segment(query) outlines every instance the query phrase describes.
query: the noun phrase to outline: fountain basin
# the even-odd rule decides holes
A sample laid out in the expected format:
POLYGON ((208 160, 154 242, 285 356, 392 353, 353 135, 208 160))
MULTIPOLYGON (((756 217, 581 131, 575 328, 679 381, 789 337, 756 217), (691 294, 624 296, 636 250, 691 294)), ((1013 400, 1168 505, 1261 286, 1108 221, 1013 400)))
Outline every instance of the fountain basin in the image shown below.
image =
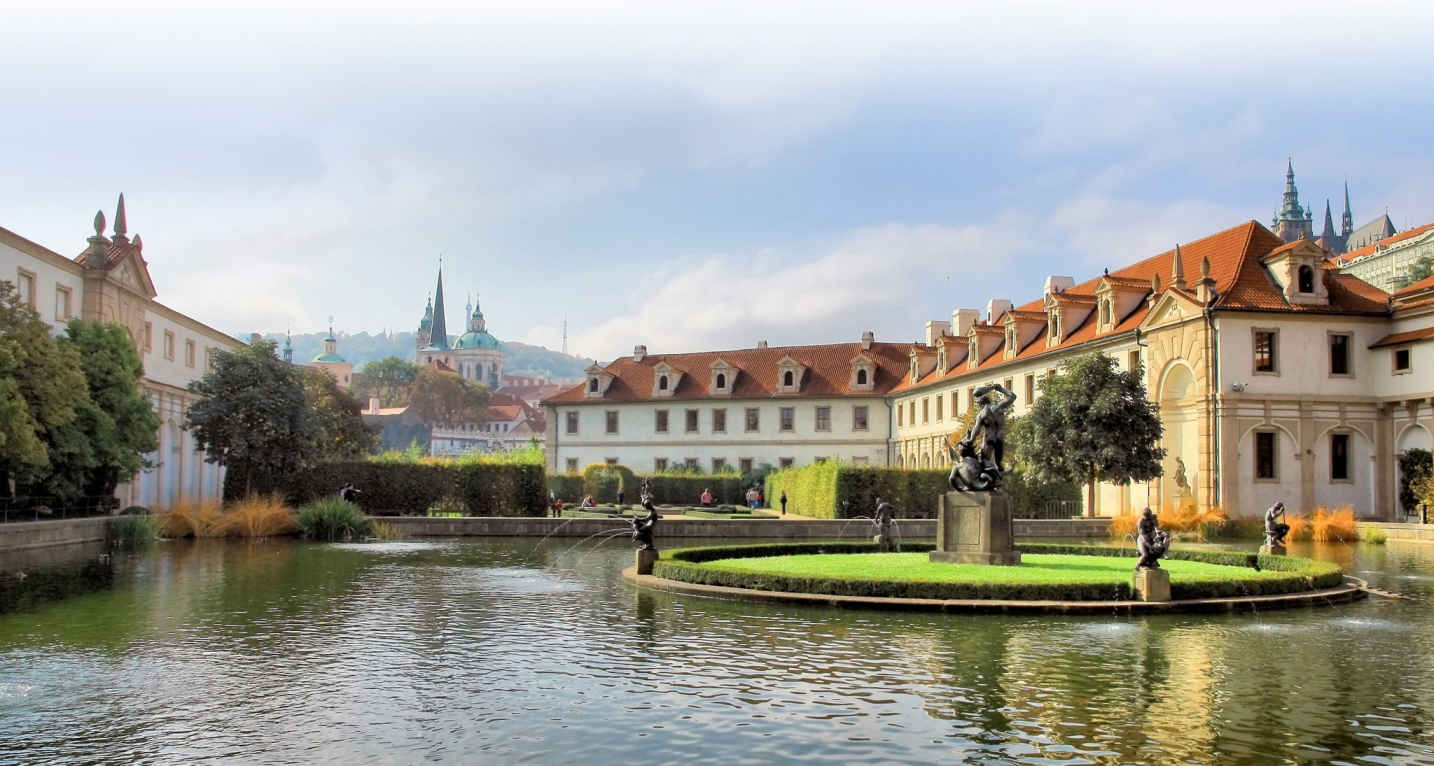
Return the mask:
POLYGON ((1206 551, 1175 551, 1161 564, 1171 575, 1171 601, 1143 602, 1131 590, 1134 551, 1094 546, 1022 544, 1022 564, 1015 566, 937 563, 926 558, 933 544, 905 544, 901 553, 878 553, 872 543, 789 543, 666 550, 647 576, 630 569, 624 576, 641 586, 716 597, 943 611, 1099 612, 1230 611, 1330 604, 1364 597, 1359 585, 1348 582, 1337 565, 1303 558, 1206 551))

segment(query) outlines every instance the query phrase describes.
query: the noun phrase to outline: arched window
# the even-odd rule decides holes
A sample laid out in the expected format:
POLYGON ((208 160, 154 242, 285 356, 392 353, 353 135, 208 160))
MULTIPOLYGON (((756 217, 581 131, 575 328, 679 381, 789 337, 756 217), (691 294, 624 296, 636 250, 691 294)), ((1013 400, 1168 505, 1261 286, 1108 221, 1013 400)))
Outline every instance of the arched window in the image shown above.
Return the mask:
POLYGON ((716 377, 716 388, 721 389, 726 387, 726 379, 724 373, 718 373, 716 377))
POLYGON ((588 388, 589 392, 597 392, 599 384, 597 377, 592 377, 594 378, 590 378, 588 388))
POLYGON ((863 368, 857 371, 856 381, 857 385, 866 385, 868 381, 868 375, 867 370, 863 368))
POLYGON ((1111 309, 1109 301, 1101 301, 1100 306, 1100 323, 1103 325, 1109 325, 1111 322, 1111 309))
POLYGON ((668 386, 668 378, 665 374, 659 377, 658 386, 659 390, 667 390, 668 386))
POLYGON ((1308 265, 1301 265, 1298 270, 1298 290, 1302 293, 1310 293, 1314 292, 1314 271, 1312 267, 1308 265))
POLYGON ((783 384, 785 387, 789 387, 793 386, 794 382, 794 376, 792 371, 789 370, 784 373, 783 380, 783 384))

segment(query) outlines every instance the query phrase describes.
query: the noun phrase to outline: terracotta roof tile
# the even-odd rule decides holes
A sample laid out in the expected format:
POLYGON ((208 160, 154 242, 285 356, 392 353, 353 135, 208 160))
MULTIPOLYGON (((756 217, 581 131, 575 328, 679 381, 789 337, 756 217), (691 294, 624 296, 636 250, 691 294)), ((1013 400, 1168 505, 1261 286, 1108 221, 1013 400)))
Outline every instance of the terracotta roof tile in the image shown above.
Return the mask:
POLYGON ((621 357, 602 368, 615 377, 602 398, 587 399, 585 395, 586 383, 576 385, 543 401, 557 404, 709 399, 708 387, 711 364, 721 357, 739 370, 733 385, 732 399, 808 397, 865 396, 881 395, 892 389, 910 371, 909 353, 914 343, 874 343, 865 351, 858 342, 836 344, 742 349, 678 354, 648 355, 639 363, 630 356, 621 357), (806 367, 800 394, 777 394, 778 362, 789 356, 806 367), (851 362, 863 354, 876 364, 873 391, 850 391, 851 362), (655 368, 662 362, 683 373, 671 396, 652 397, 655 368))
POLYGON ((1346 265, 1363 257, 1373 254, 1376 250, 1424 233, 1434 227, 1434 222, 1413 228, 1343 254, 1334 259, 1337 264, 1346 265))
POLYGON ((1371 349, 1402 344, 1419 340, 1434 338, 1434 327, 1426 327, 1421 329, 1388 335, 1369 346, 1371 349))
POLYGON ((1427 290, 1434 289, 1434 276, 1432 276, 1416 282, 1398 290, 1393 294, 1396 296, 1401 296, 1427 290))

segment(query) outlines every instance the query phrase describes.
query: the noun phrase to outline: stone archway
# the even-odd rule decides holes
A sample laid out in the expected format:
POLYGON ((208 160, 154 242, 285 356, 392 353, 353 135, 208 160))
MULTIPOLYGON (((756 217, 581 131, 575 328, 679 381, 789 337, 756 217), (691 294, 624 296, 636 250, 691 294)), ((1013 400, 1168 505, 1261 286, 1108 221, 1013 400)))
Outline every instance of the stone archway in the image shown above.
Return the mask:
POLYGON ((1160 483, 1159 501, 1162 508, 1178 508, 1191 503, 1197 504, 1199 482, 1203 467, 1200 458, 1200 428, 1199 407, 1201 395, 1194 372, 1184 360, 1171 362, 1162 377, 1158 401, 1163 430, 1161 445, 1167 452, 1162 464, 1164 478, 1160 483))

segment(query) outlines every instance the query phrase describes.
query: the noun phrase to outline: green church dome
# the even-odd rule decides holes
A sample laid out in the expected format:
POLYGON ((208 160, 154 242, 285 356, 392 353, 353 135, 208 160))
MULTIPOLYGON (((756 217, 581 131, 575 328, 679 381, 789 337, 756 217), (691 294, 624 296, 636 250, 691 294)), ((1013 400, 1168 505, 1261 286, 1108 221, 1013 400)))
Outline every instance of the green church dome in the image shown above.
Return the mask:
POLYGON ((315 357, 311 362, 320 363, 346 363, 346 361, 339 355, 335 353, 324 353, 315 357))
POLYGON ((485 331, 470 331, 459 337, 455 345, 455 350, 498 350, 502 347, 497 339, 485 331))

